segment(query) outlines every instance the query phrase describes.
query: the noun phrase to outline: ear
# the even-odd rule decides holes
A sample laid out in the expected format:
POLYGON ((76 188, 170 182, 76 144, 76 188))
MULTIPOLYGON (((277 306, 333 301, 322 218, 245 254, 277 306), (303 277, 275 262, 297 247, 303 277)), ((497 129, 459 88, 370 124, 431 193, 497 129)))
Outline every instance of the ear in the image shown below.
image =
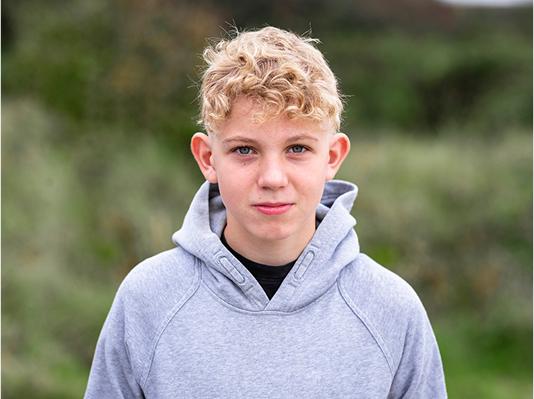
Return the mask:
POLYGON ((204 133, 197 132, 192 136, 191 143, 191 151, 202 173, 208 182, 212 183, 217 183, 217 177, 213 162, 212 144, 209 136, 204 133))
POLYGON ((346 134, 337 132, 330 139, 329 150, 329 154, 326 177, 327 180, 330 180, 334 178, 338 170, 350 151, 350 140, 346 134))

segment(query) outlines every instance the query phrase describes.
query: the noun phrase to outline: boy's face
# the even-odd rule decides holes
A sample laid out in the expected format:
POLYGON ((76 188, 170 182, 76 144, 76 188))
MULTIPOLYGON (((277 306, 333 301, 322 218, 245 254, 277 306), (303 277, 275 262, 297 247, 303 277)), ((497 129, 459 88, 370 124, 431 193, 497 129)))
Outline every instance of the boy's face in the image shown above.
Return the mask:
POLYGON ((325 182, 333 178, 349 149, 348 138, 342 133, 333 133, 329 124, 306 120, 291 120, 284 116, 279 116, 257 124, 253 119, 256 108, 251 100, 241 97, 233 105, 231 114, 228 119, 219 125, 216 134, 209 136, 199 133, 192 138, 192 149, 196 159, 207 180, 218 185, 227 213, 226 236, 230 235, 235 240, 265 241, 293 239, 307 236, 310 240, 315 228, 315 210, 321 198, 325 182))

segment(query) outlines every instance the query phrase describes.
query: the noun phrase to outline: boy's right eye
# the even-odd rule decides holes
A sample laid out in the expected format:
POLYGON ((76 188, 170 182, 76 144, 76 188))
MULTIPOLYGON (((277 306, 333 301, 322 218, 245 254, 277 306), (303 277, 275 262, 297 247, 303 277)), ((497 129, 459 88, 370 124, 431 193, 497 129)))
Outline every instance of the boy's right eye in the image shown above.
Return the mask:
POLYGON ((248 155, 252 154, 252 148, 244 146, 242 146, 234 149, 234 152, 236 152, 240 155, 248 155))

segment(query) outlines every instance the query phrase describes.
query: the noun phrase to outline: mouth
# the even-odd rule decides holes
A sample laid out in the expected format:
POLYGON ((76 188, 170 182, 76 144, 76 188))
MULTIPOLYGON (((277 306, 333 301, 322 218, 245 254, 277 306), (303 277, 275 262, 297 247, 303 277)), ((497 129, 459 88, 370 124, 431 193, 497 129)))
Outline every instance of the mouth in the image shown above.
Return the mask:
POLYGON ((290 208, 295 204, 291 203, 260 203, 253 205, 258 211, 266 215, 279 215, 285 213, 290 210, 290 208))

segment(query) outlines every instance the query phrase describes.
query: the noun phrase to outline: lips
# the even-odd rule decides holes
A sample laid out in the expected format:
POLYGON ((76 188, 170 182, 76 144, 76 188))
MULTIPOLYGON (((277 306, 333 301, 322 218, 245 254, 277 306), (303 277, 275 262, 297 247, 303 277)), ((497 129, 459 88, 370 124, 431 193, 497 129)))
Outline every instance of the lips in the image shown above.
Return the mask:
POLYGON ((255 204, 254 207, 260 212, 266 215, 280 215, 287 212, 294 205, 291 203, 281 203, 277 202, 279 203, 265 203, 255 204))

